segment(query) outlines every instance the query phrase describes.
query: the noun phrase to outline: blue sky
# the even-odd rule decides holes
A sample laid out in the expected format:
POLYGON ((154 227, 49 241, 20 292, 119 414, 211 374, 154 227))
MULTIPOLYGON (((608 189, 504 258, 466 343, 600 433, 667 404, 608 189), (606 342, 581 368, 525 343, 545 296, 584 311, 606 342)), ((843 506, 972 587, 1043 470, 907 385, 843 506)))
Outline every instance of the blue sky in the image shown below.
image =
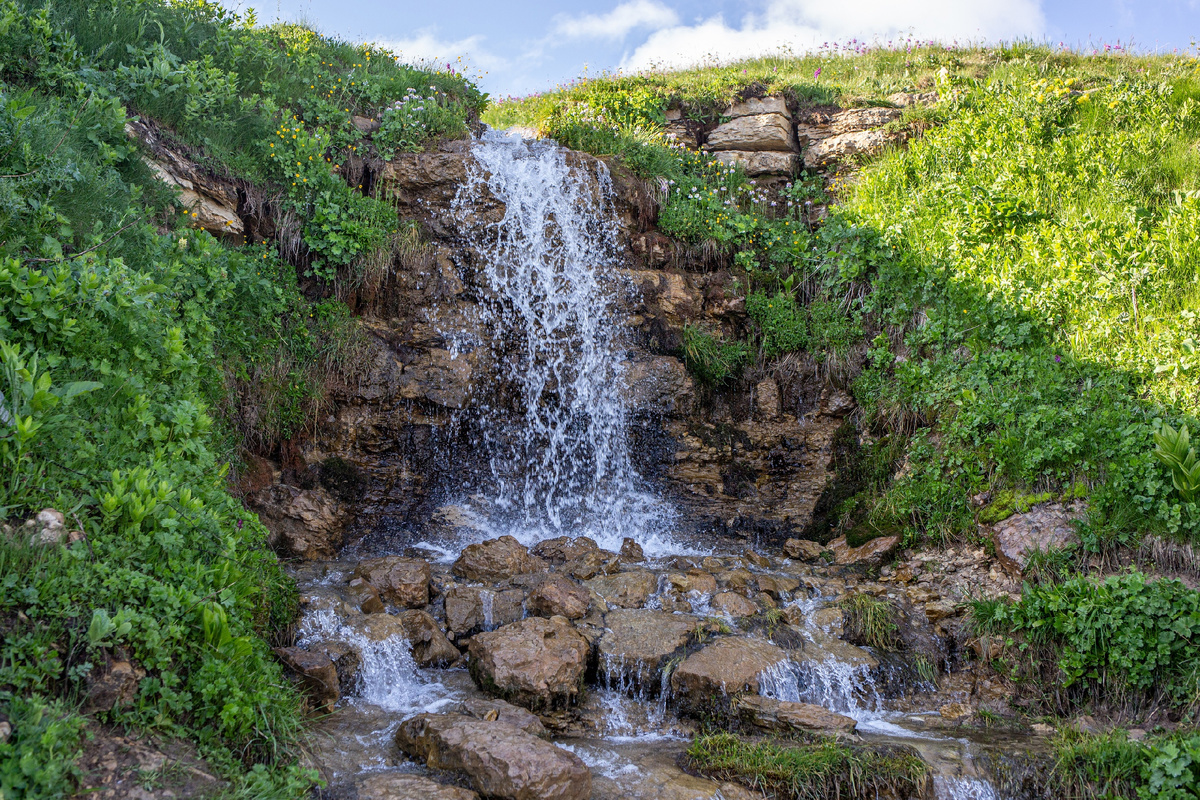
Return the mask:
POLYGON ((405 60, 436 60, 455 63, 464 56, 483 88, 494 96, 517 95, 549 89, 584 73, 620 69, 630 71, 654 65, 683 65, 711 57, 723 59, 774 52, 785 46, 797 52, 830 41, 914 36, 945 40, 994 40, 1029 37, 1080 47, 1094 43, 1130 43, 1142 50, 1189 50, 1200 36, 1200 0, 709 0, 610 0, 603 2, 440 0, 382 2, 367 0, 223 0, 227 6, 241 11, 253 6, 261 23, 303 20, 325 33, 364 42, 378 42, 398 51, 405 60))

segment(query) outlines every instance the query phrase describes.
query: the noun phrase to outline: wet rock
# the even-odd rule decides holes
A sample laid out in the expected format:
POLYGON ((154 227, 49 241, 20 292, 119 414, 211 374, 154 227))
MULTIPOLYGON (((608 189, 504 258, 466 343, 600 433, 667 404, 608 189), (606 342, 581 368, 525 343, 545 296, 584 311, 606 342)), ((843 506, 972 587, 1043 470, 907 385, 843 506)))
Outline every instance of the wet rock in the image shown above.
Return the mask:
POLYGON ((694 617, 646 609, 617 609, 605 616, 605 629, 598 643, 600 676, 610 685, 620 685, 627 679, 632 688, 640 688, 652 694, 658 691, 660 673, 664 663, 672 657, 680 654, 695 634, 698 622, 694 617))
POLYGON ((341 504, 322 488, 302 490, 289 485, 275 485, 254 496, 247 504, 256 512, 270 533, 268 541, 276 549, 289 556, 310 560, 332 560, 341 544, 347 516, 341 504))
POLYGON ((84 713, 104 712, 133 703, 136 698, 140 682, 146 675, 146 671, 130 662, 123 660, 111 660, 89 673, 87 681, 87 693, 83 706, 84 713))
POLYGON ((684 573, 670 573, 667 579, 672 589, 683 594, 694 592, 707 595, 713 595, 717 590, 717 580, 709 572, 699 569, 691 569, 684 573))
POLYGON ((466 773, 475 789, 485 796, 513 800, 585 800, 591 796, 591 772, 577 756, 516 728, 497 721, 486 721, 459 714, 434 715, 420 714, 401 723, 396 738, 400 748, 432 769, 460 770, 466 773))
POLYGON ((351 601, 364 613, 376 613, 386 611, 378 589, 370 583, 361 578, 354 578, 348 583, 347 592, 351 601))
POLYGON ((803 561, 812 561, 817 559, 820 555, 824 548, 819 544, 810 540, 792 539, 788 539, 785 543, 783 549, 784 555, 788 558, 803 561))
POLYGON ((715 158, 724 165, 741 167, 745 174, 751 177, 763 175, 793 175, 799 168, 802 160, 793 152, 748 152, 729 150, 714 152, 715 158))
POLYGON ((592 596, 586 589, 561 576, 555 575, 540 582, 531 592, 526 602, 526 610, 533 615, 547 617, 562 616, 572 620, 586 617, 592 596))
POLYGON ((564 707, 574 701, 581 689, 590 649, 587 640, 563 618, 546 619, 533 617, 514 622, 495 631, 479 634, 472 638, 469 649, 471 675, 482 688, 503 698, 535 710, 564 707))
POLYGON ((758 575, 756 580, 760 591, 765 593, 778 601, 785 600, 790 594, 798 589, 800 584, 799 580, 790 576, 780 575, 758 575))
POLYGON ((938 713, 942 718, 952 722, 958 722, 966 719, 974 714, 974 709, 966 704, 956 702, 943 705, 939 708, 938 713))
POLYGON ((362 654, 358 648, 345 642, 339 641, 328 641, 313 646, 308 649, 327 655, 333 663, 337 674, 339 690, 343 695, 349 692, 358 685, 362 663, 362 654))
POLYGON ((591 550, 576 557, 567 563, 564 568, 567 573, 580 580, 589 580, 601 575, 611 575, 620 570, 620 559, 618 555, 609 551, 597 549, 591 550))
POLYGON ((451 568, 452 574, 467 580, 483 583, 495 583, 519 575, 544 571, 547 567, 546 562, 532 554, 513 537, 506 536, 467 546, 462 552, 451 568))
POLYGON ((709 133, 704 147, 711 151, 768 151, 788 152, 796 150, 791 124, 787 116, 776 113, 769 113, 738 117, 717 127, 709 133))
POLYGON ((751 616, 758 612, 758 607, 752 602, 741 595, 733 592, 722 592, 715 595, 711 601, 713 609, 719 613, 732 618, 739 618, 751 616))
POLYGON ((405 635, 412 645, 412 653, 418 665, 422 667, 447 667, 458 661, 461 655, 457 648, 449 642, 432 616, 425 611, 412 609, 400 613, 398 617, 404 629, 405 635))
POLYGON ((296 675, 306 693, 310 697, 315 708, 330 712, 341 696, 336 666, 325 653, 307 651, 297 647, 287 647, 274 650, 279 659, 296 675))
POLYGON ((658 579, 655 574, 646 570, 633 570, 596 578, 585 582, 586 586, 594 591, 610 605, 622 608, 642 608, 658 587, 658 579))
POLYGON ((641 562, 645 560, 643 549, 636 541, 629 537, 625 537, 622 542, 619 554, 623 561, 631 563, 641 562))
POLYGON ((447 629, 457 638, 481 630, 489 630, 522 619, 526 594, 523 589, 515 588, 496 590, 475 587, 453 586, 446 591, 444 604, 447 629))
POLYGON ((849 547, 844 536, 833 540, 827 545, 827 549, 833 553, 835 563, 839 565, 855 565, 869 567, 876 567, 882 565, 888 558, 894 554, 900 543, 900 536, 885 536, 872 539, 860 546, 855 548, 849 547))
POLYGON ((746 564, 762 569, 768 569, 772 566, 769 558, 758 553, 750 549, 743 550, 742 558, 746 564))
POLYGON ((391 772, 370 775, 357 781, 357 797, 363 800, 430 800, 479 800, 479 795, 475 792, 464 788, 437 783, 421 775, 391 772))
POLYGON ((724 637, 708 645, 688 658, 675 669, 670 679, 671 689, 684 711, 698 712, 715 699, 741 693, 757 694, 759 690, 759 676, 765 670, 785 660, 788 656, 782 649, 761 639, 745 637, 724 637))
POLYGON ((498 721, 539 737, 545 737, 549 734, 538 716, 525 709, 502 700, 473 698, 463 701, 463 711, 473 717, 488 721, 498 721))
POLYGON ((727 590, 736 592, 748 597, 756 591, 757 585, 754 574, 743 568, 718 572, 715 576, 719 586, 727 590))
POLYGON ((1075 522, 1085 517, 1085 505, 1078 501, 1069 505, 1058 503, 1047 503, 1037 506, 1024 513, 1016 513, 993 525, 990 530, 997 558, 1004 569, 1016 577, 1020 576, 1032 552, 1049 548, 1061 548, 1080 543, 1075 522))
POLYGON ((379 642, 407 638, 407 634, 399 617, 386 613, 372 614, 342 619, 343 625, 370 641, 379 642))
POLYGON ((397 556, 387 556, 365 560, 359 563, 353 572, 354 577, 362 579, 377 588, 383 601, 389 604, 405 608, 421 608, 429 603, 430 568, 428 563, 419 559, 404 558, 397 556))
POLYGON ((940 600, 924 603, 924 610, 930 623, 936 623, 941 621, 950 617, 956 616, 959 612, 958 604, 950 600, 940 600))
POLYGON ((753 695, 743 695, 734 702, 734 710, 744 722, 767 730, 785 732, 800 731, 849 734, 855 731, 857 723, 853 718, 835 713, 817 705, 785 701, 753 695))
POLYGON ((563 536, 541 541, 533 546, 530 551, 532 555, 539 557, 553 564, 561 564, 574 559, 588 552, 600 549, 598 544, 589 537, 580 537, 574 538, 563 536))

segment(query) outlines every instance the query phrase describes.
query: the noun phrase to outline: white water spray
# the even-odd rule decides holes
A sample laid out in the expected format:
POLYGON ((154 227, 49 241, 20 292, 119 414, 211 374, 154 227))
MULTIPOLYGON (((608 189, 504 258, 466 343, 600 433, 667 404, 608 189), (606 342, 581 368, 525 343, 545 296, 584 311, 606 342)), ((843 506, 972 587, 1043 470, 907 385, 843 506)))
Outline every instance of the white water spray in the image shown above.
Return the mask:
POLYGON ((482 271, 489 293, 481 313, 493 333, 492 347, 506 392, 482 392, 480 435, 491 467, 487 507, 474 509, 486 520, 487 535, 510 534, 527 544, 558 535, 589 535, 604 547, 617 550, 625 536, 635 539, 651 556, 671 548, 666 533, 674 512, 649 491, 631 464, 628 450, 624 371, 614 319, 616 225, 610 204, 611 179, 598 161, 595 174, 567 162, 567 151, 550 142, 532 141, 489 130, 473 149, 474 164, 453 205, 465 217, 469 209, 500 200, 505 210, 500 222, 479 225, 468 233, 484 260, 482 271))

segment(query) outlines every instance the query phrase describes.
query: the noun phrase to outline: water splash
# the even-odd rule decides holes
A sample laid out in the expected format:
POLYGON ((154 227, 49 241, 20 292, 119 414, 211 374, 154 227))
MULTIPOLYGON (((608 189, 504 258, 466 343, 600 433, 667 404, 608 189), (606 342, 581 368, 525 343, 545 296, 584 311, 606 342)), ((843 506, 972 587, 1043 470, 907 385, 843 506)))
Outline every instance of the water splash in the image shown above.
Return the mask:
POLYGON ((831 658, 820 661, 797 662, 790 660, 781 661, 759 674, 760 694, 783 701, 810 703, 852 717, 861 723, 878 719, 883 710, 883 702, 869 668, 864 665, 857 665, 831 658))
POLYGON ((999 796, 995 788, 987 782, 976 778, 964 777, 949 777, 936 774, 933 779, 935 800, 999 800, 999 796))
POLYGON ((402 637, 375 639, 346 623, 330 609, 311 612, 302 617, 298 631, 298 646, 310 647, 326 641, 338 641, 351 645, 359 651, 362 659, 356 696, 359 700, 390 711, 410 713, 436 710, 450 701, 448 690, 439 683, 427 680, 420 672, 412 656, 410 643, 402 637))
POLYGON ((567 151, 548 141, 532 141, 490 130, 472 148, 473 160, 453 207, 465 219, 471 209, 501 201, 505 214, 499 222, 478 224, 467 233, 485 260, 481 270, 488 290, 481 314, 493 337, 491 346, 502 385, 481 392, 479 438, 488 459, 490 478, 486 508, 477 508, 488 535, 510 534, 526 544, 565 534, 590 536, 607 549, 618 549, 624 537, 634 538, 650 556, 677 549, 666 534, 675 513, 650 491, 631 464, 628 450, 624 374, 613 310, 616 224, 610 204, 611 180, 601 163, 595 173, 567 162, 567 151))

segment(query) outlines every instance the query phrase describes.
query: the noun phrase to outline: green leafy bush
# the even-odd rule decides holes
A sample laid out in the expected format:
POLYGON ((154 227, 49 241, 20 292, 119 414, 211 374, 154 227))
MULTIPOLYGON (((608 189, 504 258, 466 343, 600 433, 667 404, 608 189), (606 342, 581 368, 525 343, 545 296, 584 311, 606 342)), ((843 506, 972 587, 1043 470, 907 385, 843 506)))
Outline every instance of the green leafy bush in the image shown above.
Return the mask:
POLYGON ((683 330, 683 357, 688 369, 703 382, 712 386, 718 386, 739 375, 750 357, 750 350, 747 344, 741 341, 722 339, 696 326, 688 325, 683 330))
POLYGON ((1197 457, 1195 448, 1191 446, 1188 428, 1185 424, 1177 431, 1168 424, 1164 424, 1161 431, 1154 434, 1155 447, 1154 456, 1171 470, 1172 484, 1186 502, 1194 502, 1200 495, 1200 461, 1197 457))

